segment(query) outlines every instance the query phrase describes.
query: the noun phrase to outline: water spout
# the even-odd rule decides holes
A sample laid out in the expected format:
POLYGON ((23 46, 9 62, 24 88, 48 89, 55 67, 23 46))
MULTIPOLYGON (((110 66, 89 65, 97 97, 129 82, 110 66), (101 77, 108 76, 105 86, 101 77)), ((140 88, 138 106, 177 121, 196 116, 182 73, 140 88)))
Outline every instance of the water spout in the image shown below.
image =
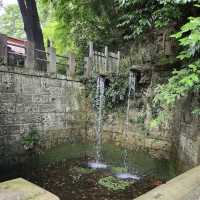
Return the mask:
MULTIPOLYGON (((129 121, 129 117, 130 103, 130 99, 131 95, 135 96, 136 86, 136 74, 132 72, 129 73, 128 88, 128 96, 127 105, 126 116, 124 132, 124 144, 126 144, 128 140, 128 133, 129 121)), ((128 157, 127 150, 125 147, 123 154, 124 154, 123 157, 123 163, 125 168, 128 169, 127 162, 128 157)))
MULTIPOLYGON (((124 146, 126 145, 128 141, 128 137, 129 121, 130 102, 130 98, 132 95, 135 99, 136 85, 136 74, 132 72, 129 73, 128 86, 128 97, 127 104, 126 117, 125 121, 124 136, 124 146)), ((128 172, 128 154, 127 149, 125 146, 124 149, 122 153, 123 162, 123 166, 128 172)), ((140 178, 136 175, 133 175, 129 173, 122 173, 115 175, 119 178, 124 179, 138 179, 140 178)))
POLYGON ((96 99, 95 97, 96 102, 95 103, 97 108, 96 115, 96 153, 95 162, 88 163, 91 168, 105 168, 107 167, 105 164, 101 163, 102 158, 101 154, 102 142, 102 123, 103 111, 105 103, 105 78, 101 76, 98 76, 97 78, 97 82, 96 99))

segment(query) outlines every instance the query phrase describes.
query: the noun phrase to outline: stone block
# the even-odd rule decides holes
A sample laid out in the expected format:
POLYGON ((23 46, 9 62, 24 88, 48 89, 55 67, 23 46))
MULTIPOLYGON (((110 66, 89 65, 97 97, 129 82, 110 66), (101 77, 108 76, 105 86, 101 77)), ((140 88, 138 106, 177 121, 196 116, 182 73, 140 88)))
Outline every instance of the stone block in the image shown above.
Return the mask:
POLYGON ((0 113, 15 113, 15 104, 11 103, 0 103, 0 113))
POLYGON ((31 104, 32 102, 32 95, 31 94, 29 95, 22 94, 18 93, 16 96, 16 103, 21 104, 31 104))
POLYGON ((65 85, 66 81, 59 80, 55 79, 49 79, 47 83, 47 86, 50 87, 59 87, 57 88, 63 87, 61 88, 65 87, 65 85))
POLYGON ((38 113, 39 111, 39 106, 37 104, 29 103, 25 103, 27 104, 23 103, 21 104, 16 104, 16 113, 38 113))
POLYGON ((0 126, 0 136, 6 136, 14 134, 20 134, 20 125, 11 125, 9 126, 0 126))
POLYGON ((160 150, 169 151, 171 150, 171 142, 168 141, 158 140, 155 139, 152 143, 152 148, 156 150, 160 150))
POLYGON ((31 84, 31 82, 28 84, 27 85, 23 85, 22 90, 21 90, 23 94, 27 95, 28 94, 32 95, 36 94, 40 94, 41 93, 41 89, 40 89, 39 85, 37 85, 35 81, 31 84))
POLYGON ((154 142, 154 139, 149 138, 145 138, 145 147, 149 149, 153 148, 152 147, 152 143, 154 142))
POLYGON ((11 83, 3 83, 5 84, 1 84, 0 87, 0 92, 5 93, 15 93, 15 85, 11 83))
POLYGON ((42 117, 42 123, 45 130, 58 128, 65 128, 66 126, 66 119, 64 114, 60 113, 56 114, 57 113, 44 113, 42 117))
POLYGON ((10 104, 14 103, 13 104, 16 102, 17 96, 17 95, 13 93, 14 94, 6 93, 2 92, 4 91, 0 91, 0 101, 1 105, 3 103, 12 103, 10 104))
POLYGON ((16 123, 17 122, 17 118, 16 114, 0 114, 0 125, 12 125, 16 123))
POLYGON ((43 96, 39 95, 33 95, 32 98, 32 102, 38 104, 48 104, 51 100, 49 95, 41 95, 43 96))
POLYGON ((60 96, 58 97, 63 96, 66 94, 66 89, 64 88, 50 87, 49 90, 50 95, 53 96, 60 96))
POLYGON ((42 117, 43 117, 41 113, 33 113, 35 114, 31 113, 24 113, 22 114, 17 114, 18 118, 18 122, 21 124, 33 124, 42 123, 42 117))
POLYGON ((39 105, 39 112, 42 113, 52 113, 53 111, 53 113, 57 112, 56 105, 54 104, 43 104, 39 105))
POLYGON ((35 200, 59 200, 59 198, 51 193, 29 182, 21 178, 19 178, 17 179, 1 183, 0 186, 0 199, 3 200, 14 200, 18 199, 22 200, 26 200, 30 199, 35 200))

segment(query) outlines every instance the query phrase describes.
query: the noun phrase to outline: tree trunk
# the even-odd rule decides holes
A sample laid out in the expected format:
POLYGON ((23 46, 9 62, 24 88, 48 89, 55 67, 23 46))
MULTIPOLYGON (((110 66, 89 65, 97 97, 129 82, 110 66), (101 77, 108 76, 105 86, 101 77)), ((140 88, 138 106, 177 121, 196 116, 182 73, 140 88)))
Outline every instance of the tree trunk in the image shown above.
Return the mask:
MULTIPOLYGON (((37 9, 36 2, 35 0, 18 0, 19 8, 20 6, 21 14, 23 19, 24 25, 24 29, 26 33, 27 37, 27 41, 28 40, 34 43, 35 47, 35 49, 37 49, 45 51, 42 29, 41 30, 40 22, 37 9)), ((46 71, 47 62, 37 60, 37 62, 36 69, 46 71)), ((35 51, 36 59, 39 59, 46 60, 46 54, 44 53, 39 52, 35 51)))

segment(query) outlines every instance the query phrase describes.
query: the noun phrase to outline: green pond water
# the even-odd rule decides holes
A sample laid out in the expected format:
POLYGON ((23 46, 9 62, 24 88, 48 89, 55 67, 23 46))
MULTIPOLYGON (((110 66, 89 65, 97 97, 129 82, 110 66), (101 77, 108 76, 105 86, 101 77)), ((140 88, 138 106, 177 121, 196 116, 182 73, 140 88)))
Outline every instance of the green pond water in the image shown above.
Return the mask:
MULTIPOLYGON (((130 170, 132 169, 138 171, 139 174, 152 175, 157 177, 161 179, 168 180, 176 176, 176 172, 174 162, 168 160, 152 158, 147 152, 138 151, 136 152, 129 151, 128 154, 127 163, 130 170)), ((86 145, 80 144, 69 144, 65 145, 62 145, 58 147, 47 152, 39 158, 39 163, 44 165, 48 163, 62 161, 66 159, 73 159, 86 157, 90 157, 91 159, 95 157, 95 149, 93 145, 85 144, 86 145)), ((102 148, 102 152, 103 162, 107 164, 108 166, 113 167, 123 167, 123 149, 120 148, 113 145, 108 144, 104 144, 102 148)))
POLYGON ((137 174, 141 178, 138 180, 127 180, 123 181, 116 178, 115 174, 119 172, 127 172, 123 167, 122 149, 111 145, 103 145, 102 152, 103 163, 108 165, 108 169, 97 170, 88 168, 88 162, 93 161, 95 157, 95 149, 93 145, 73 144, 65 144, 50 150, 36 158, 33 158, 25 164, 6 170, 0 172, 0 181, 8 180, 13 178, 22 177, 50 191, 59 196, 61 200, 79 200, 84 199, 93 200, 110 200, 114 199, 130 200, 150 190, 176 176, 176 171, 173 163, 166 160, 153 159, 147 152, 128 152, 127 163, 129 171, 137 174))

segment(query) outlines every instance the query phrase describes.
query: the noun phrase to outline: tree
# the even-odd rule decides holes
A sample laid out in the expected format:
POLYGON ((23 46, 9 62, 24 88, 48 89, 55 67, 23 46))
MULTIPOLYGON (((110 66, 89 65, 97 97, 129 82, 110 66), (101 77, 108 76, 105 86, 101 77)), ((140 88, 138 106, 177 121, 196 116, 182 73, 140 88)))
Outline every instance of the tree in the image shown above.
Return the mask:
MULTIPOLYGON (((24 29, 26 33, 27 37, 27 40, 33 42, 35 46, 36 49, 42 50, 44 51, 45 50, 43 36, 42 29, 41 29, 39 17, 37 9, 36 1, 34 0, 18 0, 18 2, 23 20, 24 24, 24 29)), ((46 63, 44 62, 38 62, 37 69, 46 71, 46 63)), ((46 60, 46 56, 44 53, 38 52, 37 51, 36 56, 37 58, 46 60)))
MULTIPOLYGON (((55 17, 54 23, 50 23, 52 28, 53 24, 56 30, 55 35, 57 34, 57 30, 60 34, 62 31, 62 37, 52 37, 60 41, 59 43, 66 46, 70 45, 72 48, 76 47, 83 52, 87 47, 87 41, 91 40, 103 47, 105 45, 109 45, 110 48, 116 49, 119 43, 120 38, 120 33, 116 26, 118 21, 117 16, 117 8, 115 5, 114 0, 87 0, 83 1, 75 0, 68 0, 64 1, 60 0, 43 0, 46 5, 51 4, 53 8, 55 17), (68 41, 73 41, 73 45, 71 42, 68 41), (66 38, 68 39, 66 42, 66 38)), ((50 31, 51 38, 52 35, 50 31)), ((53 41, 56 43, 58 41, 53 41)))
POLYGON ((6 7, 5 8, 5 12, 0 17, 0 27, 1 33, 5 34, 9 36, 18 38, 23 39, 25 38, 25 33, 23 29, 23 22, 21 17, 19 8, 17 5, 13 4, 14 5, 9 5, 6 7))

